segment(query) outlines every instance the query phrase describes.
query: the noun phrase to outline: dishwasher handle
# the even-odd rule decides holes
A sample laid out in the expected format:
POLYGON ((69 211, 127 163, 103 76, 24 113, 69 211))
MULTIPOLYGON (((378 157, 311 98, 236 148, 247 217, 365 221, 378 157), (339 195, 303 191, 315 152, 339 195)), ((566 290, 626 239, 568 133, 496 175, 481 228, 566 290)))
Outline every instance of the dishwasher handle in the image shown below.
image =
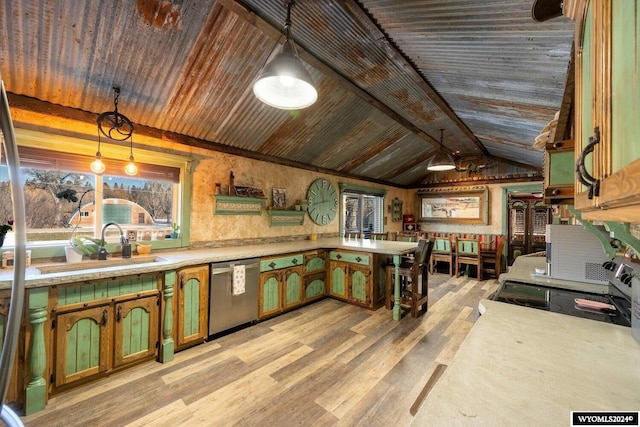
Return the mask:
MULTIPOLYGON (((221 267, 211 267, 211 275, 215 275, 228 273, 232 273, 235 265, 239 265, 242 263, 230 263, 229 266, 221 267)), ((246 264, 245 265, 245 269, 248 269, 259 268, 259 262, 254 263, 246 264)))

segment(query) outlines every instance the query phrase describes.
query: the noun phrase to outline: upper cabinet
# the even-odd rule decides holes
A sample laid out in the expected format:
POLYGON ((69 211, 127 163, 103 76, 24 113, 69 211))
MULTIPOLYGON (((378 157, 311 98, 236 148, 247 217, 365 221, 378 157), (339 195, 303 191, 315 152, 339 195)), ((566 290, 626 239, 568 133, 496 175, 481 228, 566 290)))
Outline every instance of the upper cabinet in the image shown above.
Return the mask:
POLYGON ((634 0, 581 0, 568 3, 576 21, 576 164, 581 165, 575 188, 575 208, 581 211, 583 219, 625 222, 637 222, 640 202, 640 5, 634 0))

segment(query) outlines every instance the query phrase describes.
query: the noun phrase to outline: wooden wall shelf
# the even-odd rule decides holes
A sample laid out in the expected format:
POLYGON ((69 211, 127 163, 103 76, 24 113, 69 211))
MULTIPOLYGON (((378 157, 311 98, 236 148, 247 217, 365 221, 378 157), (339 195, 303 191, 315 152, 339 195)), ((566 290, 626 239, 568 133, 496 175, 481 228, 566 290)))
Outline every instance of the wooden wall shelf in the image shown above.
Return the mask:
POLYGON ((303 225, 306 213, 305 211, 273 210, 267 211, 269 218, 269 227, 280 226, 290 226, 303 225))
POLYGON ((215 195, 214 200, 215 204, 214 211, 216 215, 261 215, 263 206, 264 198, 244 197, 220 195, 215 195))

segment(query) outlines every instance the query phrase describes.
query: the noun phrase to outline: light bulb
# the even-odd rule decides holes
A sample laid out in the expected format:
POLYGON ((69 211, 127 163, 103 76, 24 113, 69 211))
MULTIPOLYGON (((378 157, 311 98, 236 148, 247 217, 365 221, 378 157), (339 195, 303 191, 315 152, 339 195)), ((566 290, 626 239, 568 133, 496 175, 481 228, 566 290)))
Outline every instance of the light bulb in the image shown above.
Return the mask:
POLYGON ((132 176, 137 175, 138 171, 138 167, 135 165, 133 156, 132 155, 129 159, 129 163, 125 166, 125 173, 130 176, 132 176))
POLYGON ((90 165, 90 167, 91 171, 97 174, 102 174, 105 170, 106 169, 105 165, 101 160, 101 156, 99 152, 98 152, 95 159, 90 165))

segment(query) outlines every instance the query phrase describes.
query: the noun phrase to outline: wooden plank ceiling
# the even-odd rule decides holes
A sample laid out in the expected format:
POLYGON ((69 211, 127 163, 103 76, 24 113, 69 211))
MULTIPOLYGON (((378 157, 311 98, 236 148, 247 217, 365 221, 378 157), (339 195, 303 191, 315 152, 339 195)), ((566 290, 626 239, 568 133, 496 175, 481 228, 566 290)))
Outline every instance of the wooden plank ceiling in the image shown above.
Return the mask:
POLYGON ((540 177, 543 151, 531 147, 537 135, 563 105, 573 37, 573 22, 563 16, 540 24, 531 19, 532 0, 404 0, 298 0, 292 12, 292 32, 296 45, 318 88, 318 102, 306 109, 290 113, 261 104, 252 93, 252 81, 283 39, 281 33, 286 11, 283 0, 148 0, 105 2, 100 0, 72 1, 23 0, 0 3, 0 74, 10 94, 62 106, 71 116, 74 109, 98 114, 113 109, 112 85, 121 87, 119 107, 135 124, 185 136, 184 140, 280 163, 407 188, 441 181, 441 176, 425 170, 429 160, 435 153, 442 128, 446 147, 455 153, 461 171, 448 174, 467 176, 472 172, 489 177, 540 177))

